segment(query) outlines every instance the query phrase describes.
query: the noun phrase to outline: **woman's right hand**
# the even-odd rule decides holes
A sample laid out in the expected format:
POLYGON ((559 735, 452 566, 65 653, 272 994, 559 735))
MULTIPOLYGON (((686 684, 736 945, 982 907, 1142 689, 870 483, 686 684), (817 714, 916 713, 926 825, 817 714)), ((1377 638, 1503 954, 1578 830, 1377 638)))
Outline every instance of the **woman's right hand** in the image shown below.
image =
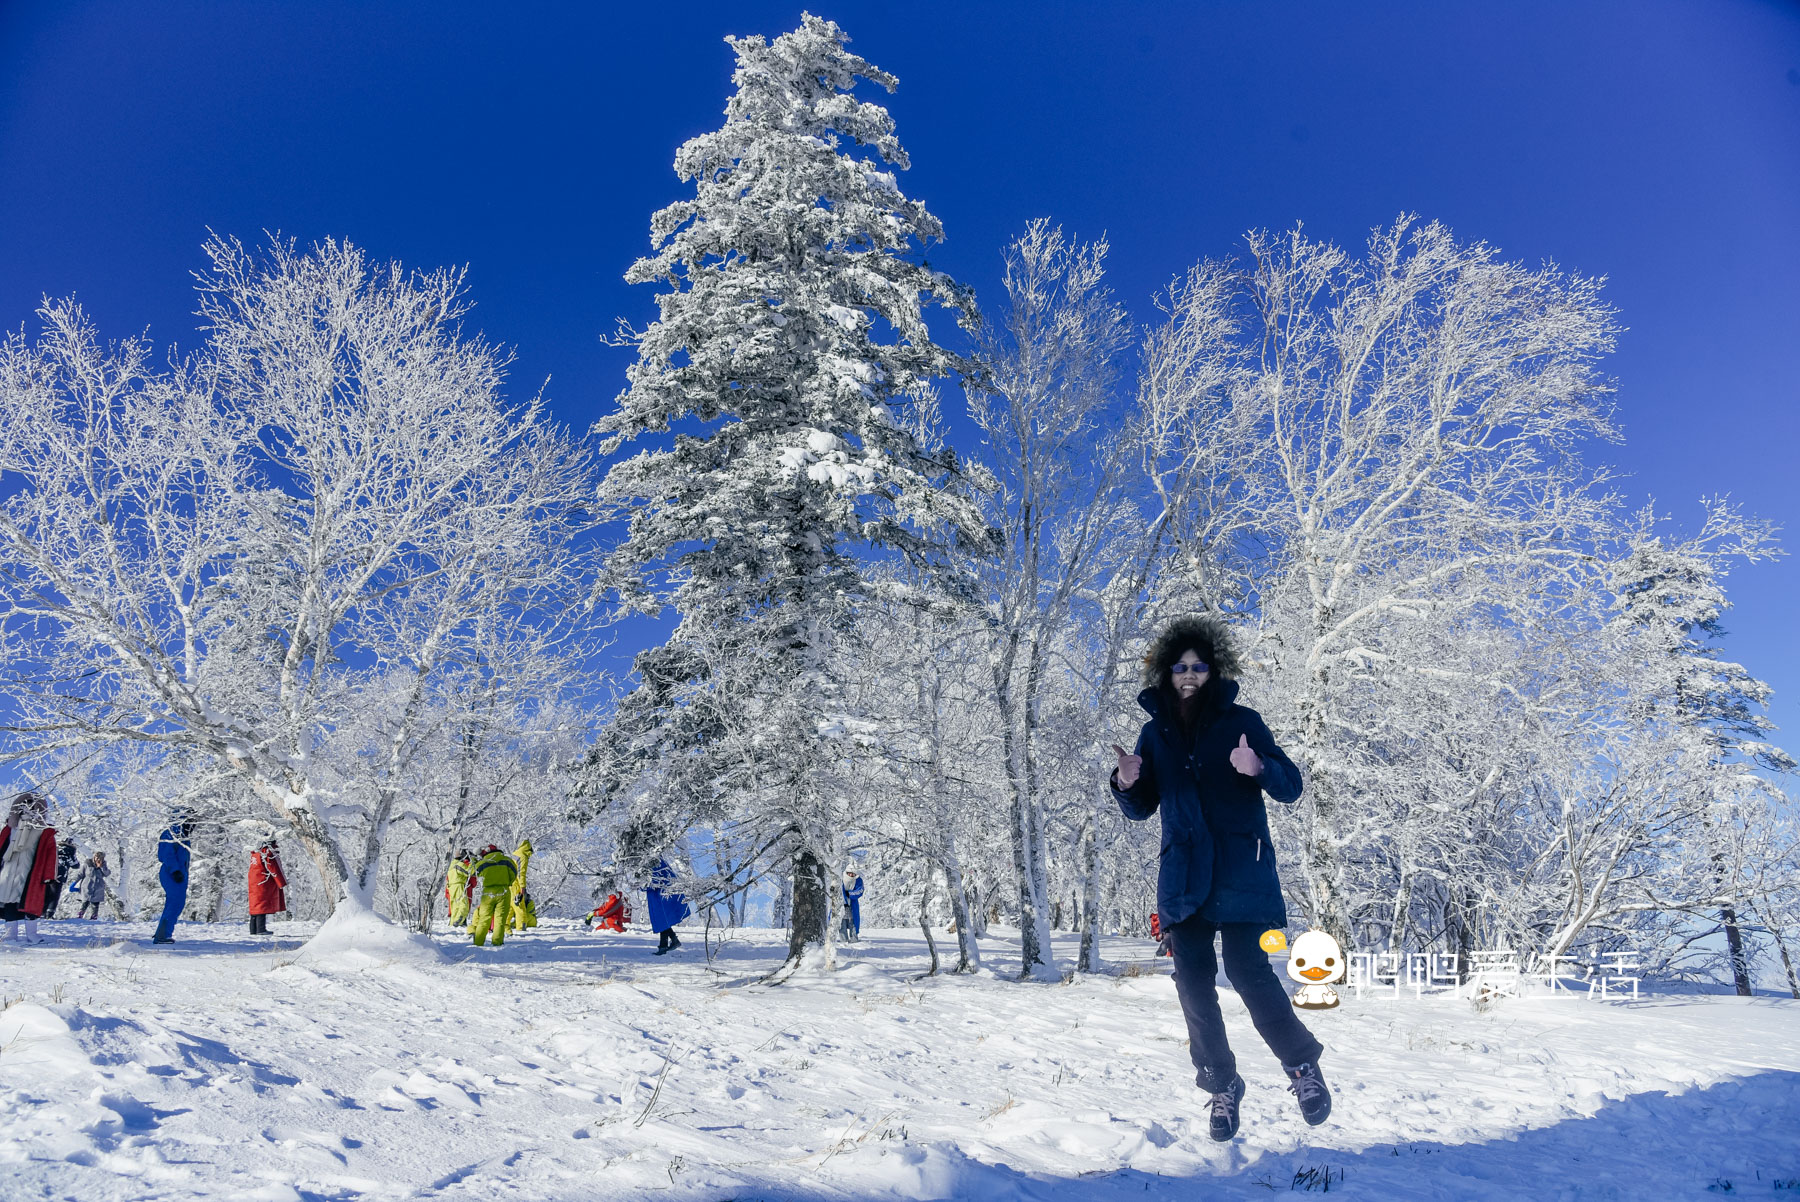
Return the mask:
POLYGON ((1139 777, 1143 760, 1141 756, 1129 753, 1115 743, 1112 747, 1118 758, 1117 766, 1115 770, 1115 780, 1120 788, 1127 789, 1133 786, 1139 777))

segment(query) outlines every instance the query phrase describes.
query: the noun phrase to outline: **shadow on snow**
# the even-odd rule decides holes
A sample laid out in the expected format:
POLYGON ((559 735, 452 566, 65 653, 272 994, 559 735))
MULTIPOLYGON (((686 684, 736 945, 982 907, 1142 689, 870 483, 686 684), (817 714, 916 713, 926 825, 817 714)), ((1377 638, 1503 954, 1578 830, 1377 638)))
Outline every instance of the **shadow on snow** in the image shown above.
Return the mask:
MULTIPOLYGON (((1771 1071, 1679 1094, 1650 1092, 1608 1102, 1597 1113, 1484 1141, 1465 1143, 1410 1141, 1348 1151, 1317 1145, 1245 1158, 1238 1143, 1218 1171, 1170 1177, 1131 1169, 1061 1178, 978 1161, 949 1145, 901 1146, 861 1168, 893 1182, 877 1196, 1067 1202, 1118 1199, 1265 1198, 1273 1194, 1332 1192, 1352 1198, 1421 1200, 1610 1199, 1714 1196, 1800 1188, 1800 1072, 1771 1071), (1733 1162, 1711 1148, 1740 1143, 1747 1128, 1766 1133, 1763 1153, 1750 1163, 1733 1162)), ((748 1202, 846 1197, 843 1187, 753 1183, 718 1195, 748 1202)))

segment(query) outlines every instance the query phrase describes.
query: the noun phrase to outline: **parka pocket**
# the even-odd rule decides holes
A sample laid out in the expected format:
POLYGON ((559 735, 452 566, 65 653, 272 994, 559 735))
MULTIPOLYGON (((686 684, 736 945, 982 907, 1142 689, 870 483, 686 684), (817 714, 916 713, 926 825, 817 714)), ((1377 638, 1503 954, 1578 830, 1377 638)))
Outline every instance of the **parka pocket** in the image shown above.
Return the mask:
POLYGON ((1267 839, 1256 833, 1232 833, 1224 836, 1222 843, 1226 853, 1222 867, 1224 875, 1237 887, 1278 887, 1278 875, 1273 848, 1267 839))

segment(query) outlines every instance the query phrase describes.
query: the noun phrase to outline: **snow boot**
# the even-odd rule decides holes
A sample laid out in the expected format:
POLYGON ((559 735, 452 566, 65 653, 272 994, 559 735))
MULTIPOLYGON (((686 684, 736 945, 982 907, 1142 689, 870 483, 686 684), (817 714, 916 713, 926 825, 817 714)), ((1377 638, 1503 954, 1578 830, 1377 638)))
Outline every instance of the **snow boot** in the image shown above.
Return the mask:
POLYGON ((1234 1079, 1226 1091, 1211 1094, 1210 1107, 1209 1134, 1213 1140, 1222 1142, 1232 1140, 1238 1132, 1240 1121, 1240 1107, 1245 1091, 1245 1083, 1240 1075, 1234 1075, 1234 1079))
POLYGON ((1289 1091, 1295 1093, 1303 1117, 1307 1124, 1317 1126, 1330 1115, 1332 1104, 1330 1092, 1322 1078, 1316 1064, 1308 1062, 1293 1066, 1282 1066, 1290 1079, 1289 1091))

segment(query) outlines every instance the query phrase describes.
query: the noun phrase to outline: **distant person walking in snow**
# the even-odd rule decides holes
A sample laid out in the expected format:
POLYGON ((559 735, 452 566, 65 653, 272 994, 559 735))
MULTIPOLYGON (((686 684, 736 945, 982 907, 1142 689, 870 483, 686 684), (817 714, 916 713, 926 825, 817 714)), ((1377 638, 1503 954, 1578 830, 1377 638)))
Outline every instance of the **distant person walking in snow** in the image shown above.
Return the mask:
POLYGON ((842 934, 844 939, 851 942, 858 941, 860 937, 860 900, 864 893, 864 886, 860 875, 853 869, 846 869, 842 886, 843 903, 842 934))
POLYGON ((59 842, 56 864, 56 875, 46 888, 44 918, 55 918, 62 897, 72 874, 79 866, 79 857, 75 843, 71 840, 59 842))
POLYGON ((287 910, 285 902, 285 887, 287 883, 276 840, 271 838, 252 853, 248 873, 248 897, 249 929, 251 934, 268 934, 267 918, 270 914, 283 913, 287 910))
POLYGON ((1224 968, 1259 1033, 1280 1061, 1307 1124, 1321 1123, 1330 1112, 1331 1098, 1317 1067, 1323 1047, 1301 1022, 1259 943, 1260 932, 1287 924, 1262 795, 1290 804, 1302 794, 1301 776, 1254 710, 1235 704, 1237 659, 1225 623, 1197 615, 1172 621, 1150 647, 1139 704, 1149 715, 1132 754, 1118 747, 1112 790, 1126 818, 1142 821, 1161 809, 1163 826, 1157 900, 1162 938, 1173 954, 1176 986, 1188 1028, 1198 1084, 1212 1094, 1209 1133, 1214 1140, 1229 1140, 1237 1133, 1244 1085, 1226 1035, 1216 990, 1215 938, 1222 939, 1224 968))
POLYGON ((191 859, 192 820, 179 818, 160 833, 157 848, 159 867, 159 882, 165 895, 165 903, 153 936, 153 943, 173 943, 173 929, 185 907, 188 889, 188 875, 191 859))
POLYGON ((474 946, 484 946, 491 932, 495 947, 503 945, 510 919, 511 891, 518 874, 514 860, 495 845, 489 844, 471 867, 471 881, 479 883, 480 896, 471 916, 471 933, 474 946))
POLYGON ((659 946, 655 954, 661 955, 679 948, 681 943, 673 928, 689 916, 690 910, 684 895, 672 891, 677 876, 666 860, 659 860, 646 893, 648 915, 651 926, 659 934, 659 946))
POLYGON ((48 821, 47 800, 29 792, 14 798, 4 827, 0 829, 0 918, 6 925, 4 941, 20 941, 20 922, 24 923, 23 943, 44 943, 37 929, 37 920, 44 913, 46 890, 55 879, 58 855, 56 833, 48 821))
POLYGON ((100 907, 108 895, 108 879, 111 874, 103 851, 96 851, 85 864, 79 868, 70 883, 71 891, 79 894, 82 899, 77 915, 78 919, 97 920, 100 907))

